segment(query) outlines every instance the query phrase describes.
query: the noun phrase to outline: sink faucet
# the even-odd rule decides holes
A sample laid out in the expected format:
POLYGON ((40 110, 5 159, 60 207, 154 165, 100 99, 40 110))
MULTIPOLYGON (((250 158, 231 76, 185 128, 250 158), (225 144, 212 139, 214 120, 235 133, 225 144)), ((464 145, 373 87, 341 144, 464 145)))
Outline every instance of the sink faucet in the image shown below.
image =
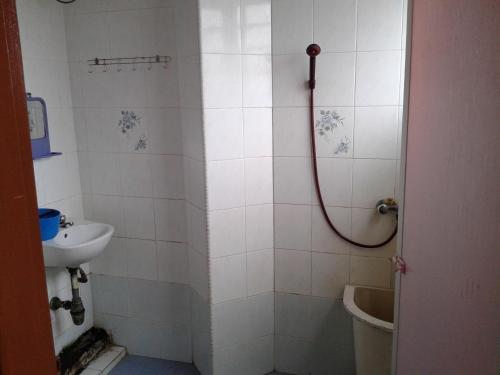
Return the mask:
POLYGON ((67 228, 74 225, 74 222, 72 221, 67 221, 67 219, 66 215, 61 215, 60 218, 59 226, 62 228, 67 228))

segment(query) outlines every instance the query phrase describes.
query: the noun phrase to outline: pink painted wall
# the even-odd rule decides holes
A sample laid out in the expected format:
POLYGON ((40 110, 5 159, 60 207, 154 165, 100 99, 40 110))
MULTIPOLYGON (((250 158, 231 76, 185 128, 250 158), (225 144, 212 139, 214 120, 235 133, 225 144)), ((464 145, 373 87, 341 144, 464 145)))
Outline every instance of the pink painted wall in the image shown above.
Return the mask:
POLYGON ((407 161, 403 240, 403 255, 410 270, 401 280, 400 318, 396 374, 456 375, 467 374, 489 375, 497 372, 500 334, 500 90, 500 0, 414 0, 407 161))

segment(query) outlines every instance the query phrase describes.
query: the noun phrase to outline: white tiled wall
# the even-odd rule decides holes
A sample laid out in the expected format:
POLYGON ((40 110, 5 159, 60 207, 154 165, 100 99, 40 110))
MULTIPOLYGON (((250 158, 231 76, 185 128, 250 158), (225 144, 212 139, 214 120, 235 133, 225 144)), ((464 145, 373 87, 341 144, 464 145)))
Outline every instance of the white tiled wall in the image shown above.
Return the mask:
MULTIPOLYGON (((295 374, 354 373, 351 321, 339 302, 346 282, 389 287, 391 280, 388 258, 395 246, 368 251, 351 247, 331 233, 320 212, 311 177, 306 81, 309 67, 305 47, 313 41, 321 45, 322 53, 318 59, 316 117, 326 121, 333 111, 342 118, 342 124, 326 137, 318 137, 318 166, 327 209, 341 231, 359 241, 375 242, 385 237, 393 223, 373 215, 373 204, 380 198, 394 196, 399 156, 399 129, 402 100, 402 0, 188 0, 108 1, 78 1, 64 8, 53 4, 22 1, 26 30, 41 22, 31 18, 48 17, 39 28, 54 24, 46 41, 48 54, 39 47, 39 30, 27 39, 26 74, 33 87, 48 87, 49 107, 76 124, 67 128, 54 121, 54 149, 65 151, 65 156, 36 164, 38 198, 76 214, 87 218, 114 224, 116 233, 105 253, 91 264, 96 323, 109 329, 117 343, 127 346, 130 353, 194 362, 203 374, 264 374, 274 369, 295 374), (110 67, 106 70, 89 68, 85 60, 97 57, 116 57, 164 54, 174 57, 166 70, 160 66, 110 67), (121 133, 122 111, 132 111, 141 119, 130 132, 121 133), (72 184, 46 185, 62 179, 61 167, 66 167, 72 184), (35 80, 40 77, 59 77, 64 70, 68 80, 35 80), (57 168, 43 166, 47 163, 59 163, 57 168)), ((61 273, 53 274, 55 291, 68 291, 61 273)), ((63 319, 56 326, 60 333, 71 326, 63 319)), ((65 333, 65 343, 73 337, 65 333)))
POLYGON ((206 154, 211 298, 212 310, 213 370, 215 374, 263 374, 273 370, 274 313, 273 204, 272 141, 272 77, 271 54, 271 0, 200 0, 200 30, 203 100, 203 114, 206 154))
POLYGON ((184 179, 186 210, 186 240, 189 252, 189 259, 191 294, 191 320, 193 361, 202 374, 213 374, 212 321, 212 311, 210 303, 210 287, 208 230, 206 179, 206 139, 209 135, 203 124, 201 66, 199 31, 199 9, 197 0, 176 1, 176 25, 179 68, 179 85, 182 131, 182 140, 184 163, 184 179))
POLYGON ((75 115, 85 214, 88 219, 110 223, 115 226, 115 235, 106 251, 91 263, 96 325, 110 329, 116 344, 126 346, 129 353, 188 362, 192 361, 190 252, 192 248, 189 239, 188 227, 190 209, 186 202, 185 184, 184 165, 192 165, 184 159, 182 122, 184 115, 181 105, 178 69, 182 48, 177 49, 176 18, 183 11, 175 9, 175 1, 145 2, 92 2, 78 1, 66 7, 66 27, 75 115), (173 58, 166 68, 162 65, 129 65, 90 68, 86 61, 93 58, 149 56, 167 55, 173 58), (136 116, 135 126, 125 131, 118 124, 132 113, 136 116))
MULTIPOLYGON (((18 0, 17 8, 23 60, 26 91, 43 98, 46 102, 51 146, 53 151, 63 152, 60 156, 33 161, 35 175, 38 206, 54 208, 73 218, 83 218, 82 198, 73 113, 65 35, 65 20, 62 6, 56 2, 18 0)), ((71 342, 93 324, 91 291, 89 284, 81 284, 81 291, 86 310, 85 323, 80 328, 73 325, 69 312, 61 310, 51 314, 55 351, 59 352, 63 346, 71 342)), ((46 276, 49 299, 55 296, 65 299, 71 298, 71 289, 68 271, 64 269, 46 268, 46 276)))
POLYGON ((276 321, 275 356, 277 370, 299 374, 354 373, 351 323, 341 306, 344 285, 350 283, 389 288, 391 284, 391 268, 388 258, 395 250, 395 241, 381 249, 373 250, 356 248, 339 239, 328 227, 319 207, 313 182, 308 119, 308 58, 305 53, 306 46, 313 42, 321 45, 322 51, 317 59, 315 123, 328 125, 334 122, 333 113, 342 118, 333 132, 326 130, 324 136, 316 132, 320 184, 329 215, 342 233, 358 241, 373 243, 389 237, 394 224, 390 218, 377 216, 373 208, 379 199, 395 196, 398 172, 401 95, 401 76, 403 49, 403 0, 274 0, 272 5, 274 188, 276 321), (317 327, 329 327, 327 339, 323 330, 317 327), (338 321, 332 322, 332 313, 338 321))

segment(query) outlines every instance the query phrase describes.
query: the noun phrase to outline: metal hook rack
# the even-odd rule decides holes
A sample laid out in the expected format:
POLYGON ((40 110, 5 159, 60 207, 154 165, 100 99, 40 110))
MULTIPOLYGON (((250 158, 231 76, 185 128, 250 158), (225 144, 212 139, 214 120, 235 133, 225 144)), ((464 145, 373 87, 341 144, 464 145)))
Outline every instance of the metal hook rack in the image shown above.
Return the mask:
POLYGON ((101 66, 120 65, 118 66, 127 65, 132 65, 134 66, 142 64, 149 64, 150 66, 154 64, 164 64, 165 69, 168 63, 172 60, 171 56, 154 55, 156 56, 130 57, 106 58, 97 58, 87 60, 89 66, 101 66))

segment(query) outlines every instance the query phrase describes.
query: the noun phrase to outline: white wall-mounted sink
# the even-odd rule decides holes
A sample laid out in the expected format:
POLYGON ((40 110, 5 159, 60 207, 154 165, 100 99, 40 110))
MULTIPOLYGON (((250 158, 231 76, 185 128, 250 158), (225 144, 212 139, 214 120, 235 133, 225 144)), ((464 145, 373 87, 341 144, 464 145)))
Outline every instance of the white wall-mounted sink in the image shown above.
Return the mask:
POLYGON ((80 221, 67 228, 61 228, 57 236, 50 240, 42 242, 43 246, 44 263, 46 267, 77 267, 84 263, 86 263, 101 253, 110 241, 114 231, 113 226, 106 224, 87 221, 80 221))

